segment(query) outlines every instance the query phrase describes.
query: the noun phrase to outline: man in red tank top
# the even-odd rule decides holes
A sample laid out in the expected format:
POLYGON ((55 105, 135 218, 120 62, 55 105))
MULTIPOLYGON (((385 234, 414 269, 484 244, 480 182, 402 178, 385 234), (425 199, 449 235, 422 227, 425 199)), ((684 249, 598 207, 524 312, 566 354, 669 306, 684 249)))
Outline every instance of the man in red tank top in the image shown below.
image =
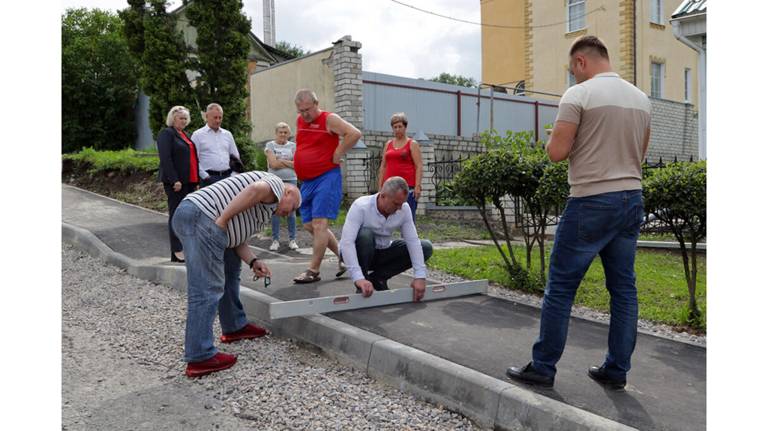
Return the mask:
MULTIPOLYGON (((297 92, 295 99, 298 114, 296 140, 297 147, 294 157, 294 166, 298 179, 302 181, 301 189, 302 203, 300 211, 304 228, 313 235, 313 254, 309 268, 293 279, 297 283, 310 283, 320 280, 320 266, 327 247, 339 257, 339 250, 338 241, 328 227, 329 220, 336 220, 342 197, 342 182, 340 164, 342 156, 354 146, 361 136, 361 132, 354 126, 336 114, 322 111, 318 105, 318 98, 312 90, 302 89, 297 92), (341 136, 342 142, 338 143, 341 136)), ((345 270, 339 258, 339 270, 335 276, 340 276, 345 270)))

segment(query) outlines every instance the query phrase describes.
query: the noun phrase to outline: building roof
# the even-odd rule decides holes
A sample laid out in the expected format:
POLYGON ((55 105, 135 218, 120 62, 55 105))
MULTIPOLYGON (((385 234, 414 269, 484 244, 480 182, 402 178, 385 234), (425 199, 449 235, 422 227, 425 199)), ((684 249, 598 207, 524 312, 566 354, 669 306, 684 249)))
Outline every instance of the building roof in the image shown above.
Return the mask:
POLYGON ((683 17, 701 14, 706 14, 707 0, 684 0, 678 7, 671 16, 672 19, 682 18, 683 17))

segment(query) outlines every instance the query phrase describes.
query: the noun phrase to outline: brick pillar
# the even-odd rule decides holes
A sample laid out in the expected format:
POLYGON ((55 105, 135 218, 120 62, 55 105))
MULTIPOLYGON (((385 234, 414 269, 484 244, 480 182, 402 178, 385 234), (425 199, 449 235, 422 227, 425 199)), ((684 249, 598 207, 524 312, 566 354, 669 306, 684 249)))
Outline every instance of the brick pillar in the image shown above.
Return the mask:
POLYGON ((360 53, 361 43, 353 40, 347 35, 334 43, 332 62, 332 68, 334 76, 335 106, 335 112, 344 119, 363 131, 363 95, 362 72, 362 58, 360 53))
POLYGON ((364 145, 357 145, 345 155, 346 162, 344 164, 346 192, 346 197, 350 202, 357 198, 368 194, 369 173, 365 168, 365 160, 370 157, 371 153, 364 145))
POLYGON ((422 194, 418 202, 417 215, 425 215, 427 207, 435 204, 436 189, 433 180, 434 173, 429 170, 429 164, 435 161, 435 146, 428 140, 420 143, 422 158, 423 171, 422 176, 422 194))
MULTIPOLYGON (((362 131, 363 125, 362 57, 359 53, 361 42, 351 40, 351 36, 347 35, 333 43, 332 68, 334 77, 335 113, 362 131)), ((343 183, 343 188, 347 198, 352 199, 367 193, 367 185, 362 190, 360 180, 365 175, 363 161, 369 152, 367 151, 362 138, 357 146, 346 155, 346 163, 342 165, 343 183)))

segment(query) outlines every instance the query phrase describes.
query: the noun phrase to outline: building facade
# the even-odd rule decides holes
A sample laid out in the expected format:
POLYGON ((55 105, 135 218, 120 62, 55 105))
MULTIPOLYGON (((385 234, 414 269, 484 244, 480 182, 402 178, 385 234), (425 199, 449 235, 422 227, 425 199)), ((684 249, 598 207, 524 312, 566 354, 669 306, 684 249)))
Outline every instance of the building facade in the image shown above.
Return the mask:
MULTIPOLYGON (((679 5, 679 0, 618 0, 614 1, 592 0, 509 0, 505 1, 481 1, 482 37, 482 79, 485 84, 523 87, 529 92, 561 94, 576 81, 568 70, 568 50, 577 37, 588 34, 600 37, 606 45, 615 71, 652 97, 692 105, 695 112, 698 102, 697 52, 675 39, 669 19, 679 5)), ((541 97, 558 98, 542 94, 541 97)))

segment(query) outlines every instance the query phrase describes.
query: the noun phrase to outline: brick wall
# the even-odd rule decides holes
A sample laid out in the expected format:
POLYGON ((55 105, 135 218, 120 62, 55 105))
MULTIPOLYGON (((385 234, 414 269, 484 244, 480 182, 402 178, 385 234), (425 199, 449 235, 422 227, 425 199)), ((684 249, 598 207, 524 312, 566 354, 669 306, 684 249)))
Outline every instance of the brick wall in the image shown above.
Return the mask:
POLYGON ((651 120, 651 138, 647 157, 649 161, 658 162, 659 158, 666 162, 675 159, 687 161, 692 155, 694 160, 698 160, 698 114, 692 105, 662 99, 650 98, 652 107, 651 120))

